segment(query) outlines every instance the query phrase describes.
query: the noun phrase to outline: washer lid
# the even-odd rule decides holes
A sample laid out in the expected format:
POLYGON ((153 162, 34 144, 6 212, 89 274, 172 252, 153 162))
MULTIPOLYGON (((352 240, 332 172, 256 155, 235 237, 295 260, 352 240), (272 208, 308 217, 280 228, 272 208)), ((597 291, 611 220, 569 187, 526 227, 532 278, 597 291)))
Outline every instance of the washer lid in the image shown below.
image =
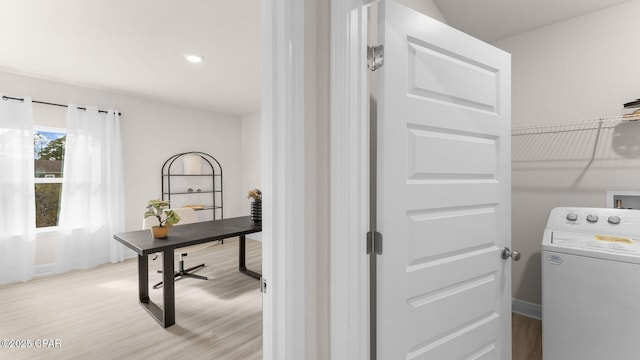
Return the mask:
POLYGON ((557 247, 569 249, 577 249, 597 253, 622 254, 640 257, 640 239, 634 239, 615 235, 599 234, 590 234, 570 232, 555 231, 551 233, 550 241, 546 243, 552 247, 557 247))

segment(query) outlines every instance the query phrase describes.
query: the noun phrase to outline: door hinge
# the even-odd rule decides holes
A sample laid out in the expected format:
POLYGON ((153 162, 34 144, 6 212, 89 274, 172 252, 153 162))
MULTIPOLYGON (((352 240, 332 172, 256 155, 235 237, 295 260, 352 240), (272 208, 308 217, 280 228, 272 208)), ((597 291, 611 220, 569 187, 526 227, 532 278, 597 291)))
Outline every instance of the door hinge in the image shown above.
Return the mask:
POLYGON ((370 71, 375 71, 384 65, 384 45, 378 45, 376 46, 367 46, 367 66, 370 71))
POLYGON ((372 254, 381 255, 382 253, 382 234, 376 231, 371 231, 367 232, 367 254, 372 254))
POLYGON ((267 293, 267 280, 265 278, 261 278, 261 292, 265 294, 267 293))

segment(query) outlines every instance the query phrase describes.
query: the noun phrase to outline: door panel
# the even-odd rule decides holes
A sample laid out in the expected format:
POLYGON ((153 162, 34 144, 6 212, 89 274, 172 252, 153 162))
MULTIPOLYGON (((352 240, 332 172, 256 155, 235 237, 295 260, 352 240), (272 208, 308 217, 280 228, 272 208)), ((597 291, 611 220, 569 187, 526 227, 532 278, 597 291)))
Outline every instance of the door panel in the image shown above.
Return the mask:
POLYGON ((377 72, 377 229, 383 236, 383 254, 377 258, 377 359, 508 359, 510 355, 510 323, 511 317, 510 262, 500 258, 501 248, 510 244, 510 59, 508 54, 416 12, 387 0, 379 4, 378 37, 385 46, 384 65, 377 72))
POLYGON ((416 127, 415 124, 408 124, 408 133, 409 179, 417 179, 442 178, 446 179, 459 178, 495 178, 497 155, 497 143, 495 138, 487 138, 477 135, 447 132, 443 132, 442 129, 428 129, 416 127))
POLYGON ((453 256, 461 252, 466 252, 470 249, 492 247, 496 237, 495 220, 495 208, 470 208, 455 210, 409 212, 407 237, 408 251, 408 265, 415 265, 426 262, 453 256), (428 234, 428 238, 424 238, 424 234, 428 234), (449 239, 458 239, 453 242, 449 239))
POLYGON ((442 359, 483 359, 505 359, 500 357, 500 350, 493 335, 500 330, 501 324, 497 315, 493 314, 475 323, 474 325, 453 333, 446 337, 439 343, 435 343, 431 346, 426 346, 415 353, 411 354, 411 359, 425 360, 442 359))
POLYGON ((409 93, 429 99, 491 111, 496 111, 498 92, 497 70, 472 60, 429 44, 408 36, 407 40, 409 48, 408 61, 408 75, 409 93), (445 84, 439 75, 444 73, 449 74, 445 84), (470 81, 475 86, 466 86, 470 81))
POLYGON ((492 263, 492 259, 495 254, 492 249, 485 249, 454 256, 450 256, 444 261, 433 261, 412 267, 408 267, 407 276, 407 281, 417 284, 407 291, 407 299, 411 299, 416 298, 421 295, 431 294, 443 289, 452 287, 470 280, 490 274, 494 274, 500 269, 492 263), (440 274, 445 272, 447 276, 440 274))

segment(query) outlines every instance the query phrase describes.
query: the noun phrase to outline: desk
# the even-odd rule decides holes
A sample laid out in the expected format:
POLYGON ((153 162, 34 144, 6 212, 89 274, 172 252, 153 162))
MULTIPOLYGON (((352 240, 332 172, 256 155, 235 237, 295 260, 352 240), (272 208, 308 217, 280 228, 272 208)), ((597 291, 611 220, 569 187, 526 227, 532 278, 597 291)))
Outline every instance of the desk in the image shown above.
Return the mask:
POLYGON ((149 229, 115 234, 114 239, 136 252, 138 256, 138 266, 139 300, 140 304, 159 324, 165 328, 175 324, 174 250, 177 248, 239 236, 239 271, 260 280, 260 274, 247 269, 245 263, 246 239, 244 235, 262 231, 261 224, 255 224, 248 217, 242 217, 194 223, 172 227, 166 239, 154 239, 149 229), (150 300, 149 293, 148 264, 148 255, 163 252, 163 298, 164 310, 150 300))

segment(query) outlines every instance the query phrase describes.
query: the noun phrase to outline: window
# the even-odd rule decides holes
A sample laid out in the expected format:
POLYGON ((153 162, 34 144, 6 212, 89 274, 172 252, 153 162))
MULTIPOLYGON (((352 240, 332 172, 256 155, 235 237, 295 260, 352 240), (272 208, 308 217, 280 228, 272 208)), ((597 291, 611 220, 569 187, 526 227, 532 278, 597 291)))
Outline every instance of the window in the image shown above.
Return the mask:
POLYGON ((63 130, 57 129, 36 129, 34 132, 34 171, 35 193, 36 223, 36 228, 53 227, 58 225, 63 173, 64 151, 65 147, 66 135, 63 130))

